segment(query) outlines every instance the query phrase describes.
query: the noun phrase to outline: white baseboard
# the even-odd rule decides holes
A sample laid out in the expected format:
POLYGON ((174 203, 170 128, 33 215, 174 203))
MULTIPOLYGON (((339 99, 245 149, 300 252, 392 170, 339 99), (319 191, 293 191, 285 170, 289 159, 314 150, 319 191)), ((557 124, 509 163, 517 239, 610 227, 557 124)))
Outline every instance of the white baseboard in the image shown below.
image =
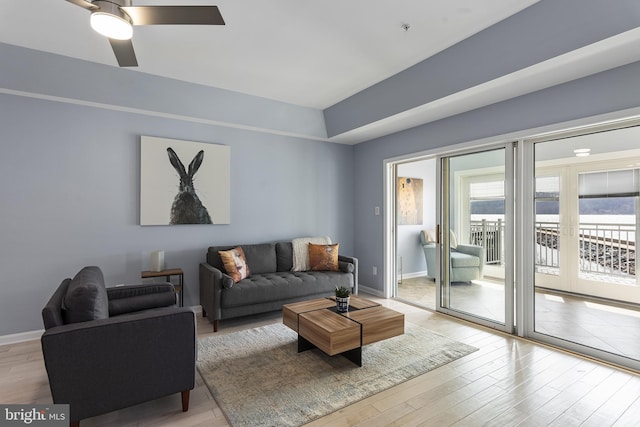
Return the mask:
POLYGON ((0 346, 19 343, 36 340, 39 340, 43 333, 44 333, 44 329, 41 330, 31 331, 20 333, 0 336, 0 346))
POLYGON ((366 293, 383 298, 385 297, 383 292, 382 291, 359 284, 358 291, 359 293, 362 292, 366 293))
MULTIPOLYGON (((364 292, 378 297, 385 298, 384 290, 382 291, 359 284, 359 292, 364 292)), ((403 279, 408 279, 418 277, 422 277, 427 276, 427 271, 421 271, 419 272, 407 273, 403 275, 403 279)))
POLYGON ((425 270, 426 271, 422 271, 410 273, 403 273, 401 277, 398 274, 398 280, 400 280, 400 278, 405 279, 409 279, 419 277, 423 277, 428 275, 427 271, 425 270))
MULTIPOLYGON (((0 346, 20 343, 35 340, 39 340, 43 333, 44 333, 44 329, 40 329, 42 330, 31 331, 8 335, 0 336, 0 346)), ((199 305, 189 307, 197 314, 202 314, 202 307, 203 306, 199 305)))

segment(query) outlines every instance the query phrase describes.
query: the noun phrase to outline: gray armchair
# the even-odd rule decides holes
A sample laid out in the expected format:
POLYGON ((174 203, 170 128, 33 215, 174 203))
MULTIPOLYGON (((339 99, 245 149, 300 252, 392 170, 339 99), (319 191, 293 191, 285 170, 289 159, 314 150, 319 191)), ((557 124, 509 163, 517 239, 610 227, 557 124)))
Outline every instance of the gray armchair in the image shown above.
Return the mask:
MULTIPOLYGON (((450 270, 450 282, 470 282, 471 280, 483 278, 485 252, 483 247, 475 245, 457 244, 455 236, 451 231, 450 270)), ((424 252, 427 266, 427 273, 428 277, 434 278, 437 267, 436 264, 436 252, 435 233, 429 230, 423 230, 419 233, 424 252)))
POLYGON ((188 411, 189 391, 194 388, 195 375, 196 341, 195 315, 190 309, 175 307, 177 294, 170 283, 105 288, 102 273, 98 267, 85 267, 73 279, 65 279, 41 312, 46 330, 41 338, 42 350, 54 403, 69 404, 71 426, 78 426, 80 420, 180 392, 182 396, 182 411, 188 411))

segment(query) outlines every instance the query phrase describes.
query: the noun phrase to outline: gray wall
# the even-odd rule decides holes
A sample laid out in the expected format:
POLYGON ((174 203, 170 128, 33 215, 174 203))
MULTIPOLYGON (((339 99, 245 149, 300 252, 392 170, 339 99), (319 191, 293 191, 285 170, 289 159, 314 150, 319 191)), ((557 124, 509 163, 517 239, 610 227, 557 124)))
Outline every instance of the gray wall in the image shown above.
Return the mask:
POLYGON ((340 253, 353 254, 353 147, 275 134, 273 130, 309 134, 312 139, 323 125, 321 112, 233 93, 224 93, 229 108, 218 114, 228 126, 215 125, 217 102, 210 89, 152 76, 147 81, 137 73, 2 45, 0 52, 11 54, 12 65, 8 68, 3 55, 0 101, 0 126, 2 138, 0 162, 0 336, 42 329, 40 311, 60 282, 88 264, 101 266, 108 284, 140 283, 140 271, 149 268, 150 251, 164 249, 167 265, 185 269, 185 305, 199 305, 198 263, 204 260, 208 245, 261 242, 311 235, 327 235, 341 244, 340 253), (139 190, 140 134, 228 145, 231 149, 231 225, 139 226, 139 190), (144 91, 128 86, 128 94, 108 94, 104 87, 93 89, 95 72, 102 76, 102 84, 125 77, 144 86, 144 91), (174 91, 188 90, 192 99, 182 108, 171 102, 174 91), (144 112, 118 111, 119 105, 133 103, 144 106, 144 112), (169 108, 183 120, 149 114, 149 110, 164 112, 169 108), (73 104, 78 99, 110 104, 95 106, 73 104), (40 78, 59 82, 50 89, 36 80, 40 78), (66 99, 62 102, 39 98, 52 93, 66 99), (159 105, 146 101, 149 90, 159 105), (189 120, 196 114, 206 115, 206 120, 189 120), (203 111, 193 111, 193 105, 202 105, 203 111), (41 71, 25 68, 37 64, 41 71), (243 129, 237 124, 250 125, 252 129, 243 129), (296 122, 287 125, 287 115, 296 122), (273 109, 280 112, 268 119, 273 109))
POLYGON ((419 236, 422 229, 435 230, 436 202, 436 163, 435 159, 428 159, 405 163, 398 165, 397 171, 398 177, 404 177, 419 178, 423 179, 423 213, 422 224, 416 225, 397 225, 397 242, 396 253, 398 260, 398 274, 401 271, 404 277, 410 277, 426 272, 426 263, 423 248, 419 236))
POLYGON ((102 266, 109 284, 138 282, 139 270, 147 268, 150 250, 165 249, 167 264, 184 267, 186 275, 186 305, 198 304, 197 266, 210 244, 258 242, 310 234, 327 234, 342 244, 341 251, 361 258, 360 281, 365 287, 383 290, 383 215, 374 215, 374 208, 383 204, 383 161, 389 158, 453 144, 640 106, 640 63, 635 63, 350 147, 318 141, 430 101, 638 26, 640 11, 637 0, 543 0, 524 11, 403 72, 322 112, 218 89, 201 86, 0 44, 0 124, 2 131, 0 166, 0 269, 0 336, 41 328, 40 309, 60 281, 88 263, 102 266), (138 227, 139 135, 147 135, 230 145, 231 149, 231 226, 138 227), (378 276, 371 274, 373 265, 378 266, 378 276))
POLYGON ((446 146, 578 119, 627 109, 640 107, 640 62, 632 64, 543 90, 374 140, 355 145, 355 186, 358 190, 355 194, 355 250, 360 262, 360 281, 362 285, 382 292, 384 275, 382 269, 384 256, 383 239, 383 216, 374 216, 374 206, 383 206, 383 161, 387 159, 446 146), (378 274, 374 277, 371 270, 374 265, 378 267, 378 274))

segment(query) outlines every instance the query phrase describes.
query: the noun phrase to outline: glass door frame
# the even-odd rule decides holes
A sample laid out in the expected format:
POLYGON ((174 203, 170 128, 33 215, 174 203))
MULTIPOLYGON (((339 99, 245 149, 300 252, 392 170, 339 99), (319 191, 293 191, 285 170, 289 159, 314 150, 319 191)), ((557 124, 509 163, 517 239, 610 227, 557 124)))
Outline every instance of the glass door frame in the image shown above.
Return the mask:
POLYGON ((517 167, 520 172, 517 177, 518 191, 521 196, 519 201, 516 205, 517 210, 521 210, 517 215, 521 222, 516 229, 516 255, 520 261, 516 265, 516 278, 519 282, 522 290, 519 294, 517 301, 517 306, 520 314, 517 319, 518 325, 523 325, 517 329, 517 335, 547 344, 618 365, 640 371, 640 361, 535 331, 535 246, 533 237, 535 233, 535 144, 582 135, 586 135, 598 132, 602 132, 640 125, 640 118, 636 118, 616 121, 555 132, 545 135, 521 139, 519 143, 519 153, 517 157, 517 167))
POLYGON ((436 279, 436 311, 447 314, 511 334, 515 331, 514 302, 515 287, 514 274, 514 268, 515 260, 514 256, 505 256, 504 303, 504 324, 451 308, 446 307, 447 301, 442 300, 448 295, 442 291, 449 284, 449 232, 451 228, 449 222, 449 213, 447 208, 451 182, 443 177, 449 177, 448 158, 495 150, 504 149, 505 220, 504 243, 505 254, 514 254, 515 190, 514 192, 516 142, 512 141, 481 146, 468 149, 452 151, 437 156, 437 218, 437 225, 438 243, 436 243, 436 265, 440 266, 436 279))
MULTIPOLYGON (((533 237, 535 230, 534 143, 578 135, 640 125, 640 107, 625 110, 553 124, 533 129, 524 129, 511 134, 435 148, 385 159, 383 161, 384 192, 383 199, 384 280, 382 293, 374 289, 374 294, 390 298, 392 288, 397 279, 396 262, 395 258, 396 252, 395 243, 395 184, 394 165, 423 158, 433 158, 466 151, 479 151, 493 147, 507 141, 517 141, 514 157, 515 184, 514 189, 513 251, 515 262, 513 267, 514 291, 513 299, 514 335, 548 344, 552 346, 625 367, 640 371, 640 361, 594 349, 534 331, 534 309, 535 245, 533 237)), ((441 188, 442 183, 437 173, 437 187, 441 188)), ((440 200, 437 198, 437 211, 441 212, 440 200)), ((437 285, 437 299, 441 300, 440 290, 437 285)), ((436 279, 439 284, 442 279, 439 274, 436 279)), ((472 322, 480 323, 473 317, 472 322)))

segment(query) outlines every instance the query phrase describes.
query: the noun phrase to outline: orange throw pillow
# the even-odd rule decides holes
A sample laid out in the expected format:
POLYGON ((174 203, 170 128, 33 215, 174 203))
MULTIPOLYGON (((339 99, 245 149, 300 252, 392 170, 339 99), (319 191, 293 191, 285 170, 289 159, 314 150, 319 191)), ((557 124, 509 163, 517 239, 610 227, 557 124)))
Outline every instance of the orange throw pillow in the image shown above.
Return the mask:
POLYGON ((339 243, 327 245, 318 245, 309 243, 309 257, 311 270, 316 271, 339 271, 338 256, 339 243))
POLYGON ((220 256, 227 274, 234 280, 234 284, 245 278, 249 277, 250 274, 249 267, 246 260, 245 255, 241 247, 237 247, 226 251, 220 251, 218 252, 220 256))

